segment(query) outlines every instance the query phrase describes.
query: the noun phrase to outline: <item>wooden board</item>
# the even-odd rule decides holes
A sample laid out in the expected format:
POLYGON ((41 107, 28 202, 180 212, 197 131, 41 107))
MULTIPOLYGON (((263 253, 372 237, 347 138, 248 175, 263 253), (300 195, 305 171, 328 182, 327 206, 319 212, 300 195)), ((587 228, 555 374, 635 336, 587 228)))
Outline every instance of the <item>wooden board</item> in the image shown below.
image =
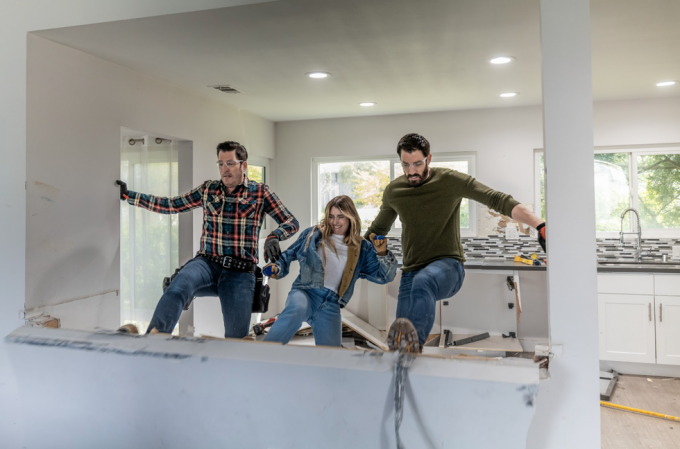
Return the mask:
POLYGON ((389 349, 386 342, 387 338, 387 332, 380 331, 368 323, 347 310, 343 308, 341 310, 342 320, 343 324, 349 327, 356 332, 384 351, 388 351, 389 349))

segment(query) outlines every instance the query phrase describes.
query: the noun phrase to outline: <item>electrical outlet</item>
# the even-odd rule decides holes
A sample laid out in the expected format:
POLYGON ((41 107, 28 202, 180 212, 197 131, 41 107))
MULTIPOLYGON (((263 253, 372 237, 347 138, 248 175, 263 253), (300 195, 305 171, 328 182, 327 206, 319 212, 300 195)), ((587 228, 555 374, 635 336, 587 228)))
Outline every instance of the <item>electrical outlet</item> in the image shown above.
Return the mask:
POLYGON ((519 231, 517 223, 508 223, 508 224, 505 230, 505 234, 506 240, 515 240, 519 239, 519 231))
POLYGON ((680 259, 680 246, 672 246, 672 259, 680 259))

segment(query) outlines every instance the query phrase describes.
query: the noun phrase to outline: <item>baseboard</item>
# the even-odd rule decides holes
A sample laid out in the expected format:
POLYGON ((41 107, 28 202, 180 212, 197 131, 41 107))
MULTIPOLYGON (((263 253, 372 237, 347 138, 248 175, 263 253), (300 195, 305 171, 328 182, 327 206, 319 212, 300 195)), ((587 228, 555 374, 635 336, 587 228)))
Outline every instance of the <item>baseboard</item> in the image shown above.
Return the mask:
POLYGON ((680 365, 666 365, 626 362, 600 361, 600 370, 605 371, 614 370, 621 374, 667 377, 673 377, 680 378, 680 365))

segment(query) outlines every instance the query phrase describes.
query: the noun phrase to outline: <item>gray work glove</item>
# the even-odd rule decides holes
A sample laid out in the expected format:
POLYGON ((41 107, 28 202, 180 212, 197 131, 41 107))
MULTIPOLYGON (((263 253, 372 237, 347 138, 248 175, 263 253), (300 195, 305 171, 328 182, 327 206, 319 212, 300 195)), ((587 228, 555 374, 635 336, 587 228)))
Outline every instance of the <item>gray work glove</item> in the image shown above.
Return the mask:
POLYGON ((270 235, 266 240, 264 246, 264 257, 266 262, 276 262, 279 258, 281 254, 278 237, 274 235, 270 235))
POLYGON ((123 200, 127 200, 129 196, 129 192, 127 188, 127 184, 124 182, 120 180, 116 180, 114 183, 120 187, 120 199, 123 200))

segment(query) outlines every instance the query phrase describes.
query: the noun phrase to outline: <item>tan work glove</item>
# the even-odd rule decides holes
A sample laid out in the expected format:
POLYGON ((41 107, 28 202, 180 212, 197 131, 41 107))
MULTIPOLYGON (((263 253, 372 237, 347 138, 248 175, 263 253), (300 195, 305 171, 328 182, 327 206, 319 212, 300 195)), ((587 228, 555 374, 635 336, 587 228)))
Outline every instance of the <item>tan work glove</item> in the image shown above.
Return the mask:
POLYGON ((387 253, 387 242, 386 237, 381 235, 377 236, 373 233, 369 234, 370 241, 371 241, 379 256, 385 256, 387 253))
POLYGON ((269 277, 273 279, 277 279, 278 268, 274 263, 270 263, 264 267, 262 271, 264 275, 269 277))

